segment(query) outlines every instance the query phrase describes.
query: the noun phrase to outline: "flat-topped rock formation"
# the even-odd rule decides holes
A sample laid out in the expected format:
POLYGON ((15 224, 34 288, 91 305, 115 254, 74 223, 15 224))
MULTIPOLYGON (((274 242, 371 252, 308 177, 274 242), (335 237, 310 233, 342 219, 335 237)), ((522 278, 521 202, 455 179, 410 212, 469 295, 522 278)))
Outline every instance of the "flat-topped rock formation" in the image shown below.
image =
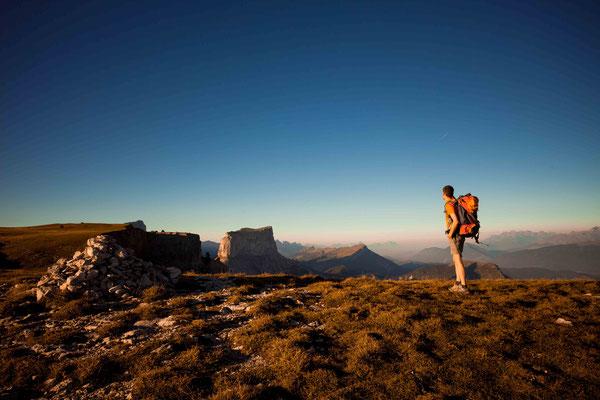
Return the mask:
POLYGON ((301 266, 298 262, 288 259, 280 254, 277 250, 271 225, 256 229, 244 228, 237 231, 227 232, 225 236, 221 241, 218 256, 218 260, 228 266, 230 272, 235 273, 255 274, 268 273, 283 273, 297 275, 302 275, 310 272, 301 266))
POLYGON ((134 250, 135 255, 143 260, 166 266, 175 267, 185 270, 195 270, 203 267, 201 249, 201 243, 199 235, 191 233, 173 232, 147 232, 141 229, 130 227, 127 229, 108 233, 111 237, 115 238, 118 244, 126 248, 130 248, 134 250))

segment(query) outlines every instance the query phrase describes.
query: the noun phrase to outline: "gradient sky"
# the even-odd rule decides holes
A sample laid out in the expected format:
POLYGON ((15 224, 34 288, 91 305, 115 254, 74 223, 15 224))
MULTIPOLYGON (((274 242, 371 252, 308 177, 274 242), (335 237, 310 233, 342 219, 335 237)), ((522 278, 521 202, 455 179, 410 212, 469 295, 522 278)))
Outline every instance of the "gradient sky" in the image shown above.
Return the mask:
POLYGON ((229 230, 272 225, 277 238, 307 242, 382 241, 434 237, 443 231, 441 187, 451 183, 459 194, 470 192, 480 197, 483 233, 521 229, 550 230, 587 229, 600 223, 600 4, 596 1, 409 2, 343 1, 205 2, 3 1, 0 6, 0 227, 65 222, 118 222, 143 219, 150 229, 198 232, 203 239, 219 240, 229 230))

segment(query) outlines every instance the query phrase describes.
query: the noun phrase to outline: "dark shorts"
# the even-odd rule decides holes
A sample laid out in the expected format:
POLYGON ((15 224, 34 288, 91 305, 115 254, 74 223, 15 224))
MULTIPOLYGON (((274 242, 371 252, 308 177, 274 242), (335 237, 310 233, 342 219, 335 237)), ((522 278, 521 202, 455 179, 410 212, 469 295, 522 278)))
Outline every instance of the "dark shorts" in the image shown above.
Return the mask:
POLYGON ((462 255, 465 239, 464 237, 459 235, 455 235, 453 239, 449 238, 448 239, 450 246, 450 250, 452 255, 457 254, 462 255))

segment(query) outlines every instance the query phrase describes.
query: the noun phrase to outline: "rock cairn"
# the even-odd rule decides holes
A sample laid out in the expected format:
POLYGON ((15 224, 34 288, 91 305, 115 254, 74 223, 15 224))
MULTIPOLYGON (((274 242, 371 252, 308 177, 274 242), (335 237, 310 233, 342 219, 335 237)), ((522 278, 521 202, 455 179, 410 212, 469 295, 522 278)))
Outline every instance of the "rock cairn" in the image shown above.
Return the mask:
POLYGON ((175 284, 181 274, 181 270, 173 267, 165 267, 148 262, 134 256, 132 250, 124 248, 117 243, 115 239, 107 235, 101 235, 88 239, 87 246, 83 252, 77 251, 69 261, 63 258, 56 261, 48 270, 47 274, 42 277, 37 284, 36 292, 38 301, 58 290, 62 291, 79 292, 97 298, 126 298, 138 295, 145 289, 152 286, 164 286, 169 287, 175 284))

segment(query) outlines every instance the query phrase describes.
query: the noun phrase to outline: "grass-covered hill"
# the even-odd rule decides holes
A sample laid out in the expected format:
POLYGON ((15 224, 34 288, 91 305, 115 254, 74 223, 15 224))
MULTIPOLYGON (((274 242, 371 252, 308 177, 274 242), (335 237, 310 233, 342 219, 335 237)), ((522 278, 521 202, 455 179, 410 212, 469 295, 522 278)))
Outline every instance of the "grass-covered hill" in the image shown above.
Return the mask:
POLYGON ((600 284, 596 281, 523 281, 505 280, 475 281, 470 284, 472 294, 467 296, 447 292, 447 281, 401 281, 360 278, 325 280, 316 276, 295 277, 282 275, 185 275, 175 292, 147 288, 142 300, 100 303, 81 298, 55 297, 40 305, 28 293, 29 284, 0 284, 0 394, 7 399, 34 398, 237 399, 600 399, 600 284), (556 323, 559 317, 569 323, 556 323))
POLYGON ((61 257, 70 258, 75 251, 82 250, 85 246, 87 239, 104 233, 126 229, 127 224, 114 224, 92 223, 69 224, 65 223, 26 227, 0 227, 0 280, 11 279, 15 276, 33 276, 40 275, 46 271, 47 267, 61 257))
POLYGON ((55 224, 26 227, 0 227, 0 269, 15 268, 33 269, 46 268, 57 259, 63 257, 71 257, 74 252, 83 249, 88 238, 94 237, 100 234, 125 229, 127 225, 123 224, 81 223, 79 224, 55 224))

